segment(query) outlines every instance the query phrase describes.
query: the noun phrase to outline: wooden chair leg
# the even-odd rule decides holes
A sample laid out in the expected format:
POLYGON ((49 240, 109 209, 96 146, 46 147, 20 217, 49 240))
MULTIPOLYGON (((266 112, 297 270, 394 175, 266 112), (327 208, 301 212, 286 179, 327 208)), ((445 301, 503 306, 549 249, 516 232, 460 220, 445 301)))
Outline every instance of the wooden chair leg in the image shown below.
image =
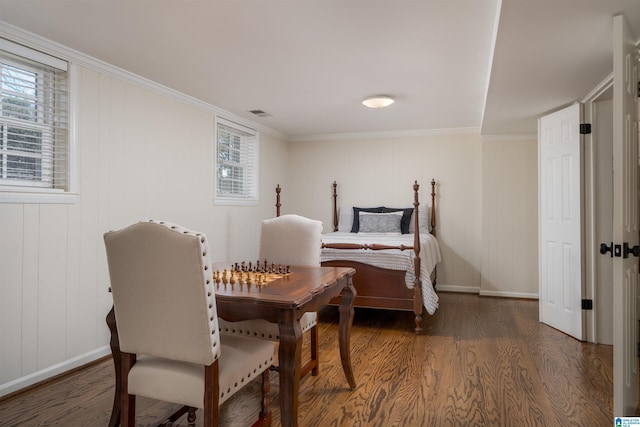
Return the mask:
POLYGON ((310 371, 313 376, 317 376, 319 371, 318 354, 319 354, 318 347, 318 330, 316 325, 309 330, 311 340, 310 345, 310 358, 305 364, 301 366, 300 379, 304 378, 310 371))
POLYGON ((207 426, 218 427, 219 396, 219 364, 217 359, 214 363, 205 367, 205 385, 204 406, 203 425, 207 426))
POLYGON ((311 337, 311 359, 313 363, 312 374, 313 376, 317 376, 319 372, 319 354, 318 347, 319 343, 318 336, 318 324, 312 327, 310 331, 311 337))
POLYGON ((268 369, 262 372, 262 383, 261 410, 259 415, 259 419, 251 427, 264 426, 268 427, 271 426, 272 418, 272 414, 270 408, 270 370, 268 369))
MULTIPOLYGON (((309 328, 310 338, 310 359, 305 363, 301 366, 300 377, 301 379, 305 377, 310 371, 314 377, 319 374, 319 341, 318 326, 317 324, 310 329, 309 328)), ((269 370, 279 371, 279 367, 272 365, 269 370)))
POLYGON ((122 365, 120 373, 121 376, 120 381, 120 397, 119 395, 121 411, 121 427, 135 426, 135 396, 128 394, 128 378, 129 372, 135 361, 135 355, 128 353, 122 353, 122 365))
POLYGON ((188 413, 187 420, 190 426, 191 426, 195 425, 196 419, 196 414, 197 408, 193 407, 189 407, 188 409, 188 413))

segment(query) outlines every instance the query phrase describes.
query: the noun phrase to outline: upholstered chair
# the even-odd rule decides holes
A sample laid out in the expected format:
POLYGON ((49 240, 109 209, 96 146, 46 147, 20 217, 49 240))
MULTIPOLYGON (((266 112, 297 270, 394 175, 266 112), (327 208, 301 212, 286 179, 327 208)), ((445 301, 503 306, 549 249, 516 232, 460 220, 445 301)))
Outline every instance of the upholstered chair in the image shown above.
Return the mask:
POLYGON ((206 236, 169 223, 149 221, 131 225, 121 230, 109 232, 104 235, 119 343, 122 359, 120 400, 122 426, 135 425, 135 397, 141 396, 204 409, 203 426, 218 426, 218 406, 257 376, 262 376, 262 408, 259 421, 269 426, 271 419, 269 404, 269 368, 273 362, 274 344, 240 336, 220 336, 219 331, 209 246, 206 236))
MULTIPOLYGON (((289 214, 262 221, 259 250, 259 260, 285 266, 320 266, 322 235, 322 222, 297 215, 289 214)), ((268 340, 279 341, 278 325, 264 320, 254 320, 235 322, 230 322, 220 319, 220 329, 223 335, 233 335, 250 336, 268 340)), ((301 378, 311 371, 314 376, 318 374, 319 367, 318 360, 318 343, 317 312, 308 312, 303 315, 300 320, 302 332, 310 331, 311 343, 311 358, 301 369, 301 378)))

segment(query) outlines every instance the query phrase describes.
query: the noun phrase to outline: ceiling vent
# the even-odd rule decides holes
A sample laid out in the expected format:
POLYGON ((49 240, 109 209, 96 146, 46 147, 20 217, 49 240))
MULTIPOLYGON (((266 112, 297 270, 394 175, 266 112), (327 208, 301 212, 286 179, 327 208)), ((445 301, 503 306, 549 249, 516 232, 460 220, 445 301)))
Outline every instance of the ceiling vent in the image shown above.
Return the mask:
POLYGON ((262 110, 258 109, 254 109, 256 110, 250 110, 249 112, 260 117, 271 117, 271 115, 262 110))

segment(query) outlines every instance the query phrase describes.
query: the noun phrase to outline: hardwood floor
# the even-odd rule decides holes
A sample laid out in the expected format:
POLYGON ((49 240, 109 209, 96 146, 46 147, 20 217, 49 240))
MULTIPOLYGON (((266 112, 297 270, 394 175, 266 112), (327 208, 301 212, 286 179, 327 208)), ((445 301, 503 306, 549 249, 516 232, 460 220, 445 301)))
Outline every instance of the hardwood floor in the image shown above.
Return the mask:
MULTIPOLYGON (((341 369, 337 340, 338 313, 336 307, 326 307, 320 314, 320 376, 303 378, 300 388, 300 426, 554 426, 571 425, 612 426, 612 347, 580 342, 538 322, 538 301, 486 298, 464 294, 441 293, 439 310, 426 321, 426 335, 413 335, 413 316, 407 313, 357 309, 351 338, 352 358, 358 388, 351 392, 341 369)), ((22 394, 0 401, 0 426, 104 426, 108 424, 113 393, 113 372, 110 360, 105 360, 22 394)), ((259 381, 255 381, 221 407, 221 426, 248 426, 256 420, 259 407, 259 381)), ((138 426, 158 425, 177 406, 138 398, 138 426)), ((271 395, 274 425, 279 425, 277 373, 272 373, 271 395)), ((187 422, 182 418, 175 425, 187 426, 187 422)))

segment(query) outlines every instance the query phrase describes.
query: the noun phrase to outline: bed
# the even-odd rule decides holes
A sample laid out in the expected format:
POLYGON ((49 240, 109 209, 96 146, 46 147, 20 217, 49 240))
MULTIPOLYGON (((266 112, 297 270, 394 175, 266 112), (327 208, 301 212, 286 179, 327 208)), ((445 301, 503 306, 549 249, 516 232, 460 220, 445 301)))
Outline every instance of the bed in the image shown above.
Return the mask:
MULTIPOLYGON (((431 205, 429 210, 420 211, 419 188, 417 181, 413 184, 413 207, 391 208, 381 206, 363 207, 344 206, 338 209, 337 183, 333 182, 333 232, 323 234, 321 261, 322 266, 347 266, 357 269, 352 281, 358 293, 354 302, 355 307, 410 311, 414 312, 415 334, 423 333, 424 311, 432 315, 438 307, 438 297, 435 289, 437 278, 437 264, 442 260, 436 236, 435 197, 435 180, 431 180, 431 205)), ((280 215, 280 186, 276 190, 276 214, 280 215)), ((339 305, 339 297, 330 303, 339 305)))

